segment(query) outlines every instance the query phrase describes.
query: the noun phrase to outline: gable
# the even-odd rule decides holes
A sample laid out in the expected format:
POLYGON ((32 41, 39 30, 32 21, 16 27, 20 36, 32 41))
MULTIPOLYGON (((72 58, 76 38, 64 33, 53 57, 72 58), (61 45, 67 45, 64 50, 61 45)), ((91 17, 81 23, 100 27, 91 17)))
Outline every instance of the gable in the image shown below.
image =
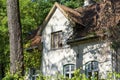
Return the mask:
POLYGON ((64 30, 65 26, 69 26, 68 25, 70 22, 63 14, 57 7, 49 20, 45 26, 42 32, 42 34, 46 33, 44 34, 50 34, 50 33, 62 30, 64 30))
POLYGON ((68 21, 69 23, 69 21, 57 7, 55 11, 53 14, 50 19, 46 25, 46 28, 48 26, 52 26, 55 30, 55 26, 57 28, 59 28, 59 26, 63 26, 67 24, 68 21))
POLYGON ((50 45, 54 42, 51 42, 55 40, 52 40, 53 36, 52 38, 52 33, 61 32, 62 39, 62 43, 63 45, 67 43, 65 42, 67 38, 68 39, 72 33, 73 29, 72 31, 72 27, 75 25, 71 23, 68 19, 67 17, 66 19, 66 17, 59 8, 56 8, 54 12, 51 17, 42 31, 42 41, 45 45, 43 46, 47 46, 46 47, 49 51, 52 47, 51 46, 53 45, 50 45))
MULTIPOLYGON (((41 36, 41 33, 46 26, 53 15, 55 13, 56 9, 59 9, 62 14, 72 23, 75 24, 76 23, 81 25, 84 26, 82 22, 81 16, 80 13, 75 10, 70 8, 63 5, 61 5, 57 3, 54 4, 54 5, 47 16, 43 22, 43 23, 40 27, 37 33, 38 36, 40 34, 41 36)), ((59 16, 58 14, 57 16, 59 16)))

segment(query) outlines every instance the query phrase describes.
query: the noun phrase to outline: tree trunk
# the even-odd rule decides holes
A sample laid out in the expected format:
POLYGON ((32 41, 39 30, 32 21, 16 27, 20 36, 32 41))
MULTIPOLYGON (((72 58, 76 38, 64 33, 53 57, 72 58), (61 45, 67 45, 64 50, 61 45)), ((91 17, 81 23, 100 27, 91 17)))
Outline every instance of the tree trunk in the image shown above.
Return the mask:
POLYGON ((20 20, 19 5, 19 0, 7 0, 7 9, 8 23, 9 32, 10 40, 10 70, 11 74, 15 74, 16 73, 22 75, 23 75, 23 69, 24 71, 23 62, 23 54, 22 39, 22 32, 20 20))

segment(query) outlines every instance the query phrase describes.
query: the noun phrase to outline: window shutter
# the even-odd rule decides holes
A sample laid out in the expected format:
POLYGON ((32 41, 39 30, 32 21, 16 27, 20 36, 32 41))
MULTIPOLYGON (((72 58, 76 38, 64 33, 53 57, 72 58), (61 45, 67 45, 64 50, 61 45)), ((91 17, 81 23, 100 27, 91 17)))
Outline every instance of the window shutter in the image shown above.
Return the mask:
POLYGON ((62 46, 62 31, 58 31, 58 32, 51 33, 51 47, 52 49, 61 48, 62 46))

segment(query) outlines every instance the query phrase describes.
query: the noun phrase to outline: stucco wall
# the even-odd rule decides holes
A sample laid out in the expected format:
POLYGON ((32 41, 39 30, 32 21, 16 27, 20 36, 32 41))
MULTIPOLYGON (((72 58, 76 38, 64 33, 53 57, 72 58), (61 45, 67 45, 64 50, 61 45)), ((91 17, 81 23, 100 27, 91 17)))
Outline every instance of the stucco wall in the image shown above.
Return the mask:
POLYGON ((120 67, 119 69, 120 65, 120 48, 118 48, 114 58, 116 63, 115 65, 116 65, 115 69, 116 67, 116 72, 119 72, 120 74, 120 67))
POLYGON ((72 50, 69 45, 66 44, 66 40, 70 37, 73 32, 73 27, 72 29, 73 24, 70 24, 69 20, 63 15, 59 9, 56 9, 56 10, 52 17, 51 18, 43 31, 42 35, 43 49, 42 67, 42 70, 43 74, 48 76, 49 75, 56 75, 56 73, 64 74, 63 73, 63 65, 68 64, 74 64, 76 61, 76 57, 75 57, 76 55, 74 51, 73 52, 73 48, 72 50), (60 31, 61 29, 62 31, 62 38, 63 36, 62 41, 63 47, 58 49, 53 49, 52 51, 51 46, 51 33, 54 32, 60 31))
POLYGON ((85 69, 85 64, 90 61, 98 61, 99 72, 99 76, 102 78, 106 78, 107 77, 107 73, 112 71, 112 57, 111 59, 113 51, 114 50, 111 50, 109 43, 105 42, 95 41, 87 43, 77 45, 76 47, 74 44, 73 48, 76 53, 77 56, 76 61, 77 68, 80 68, 80 66, 83 70, 84 73, 85 69))

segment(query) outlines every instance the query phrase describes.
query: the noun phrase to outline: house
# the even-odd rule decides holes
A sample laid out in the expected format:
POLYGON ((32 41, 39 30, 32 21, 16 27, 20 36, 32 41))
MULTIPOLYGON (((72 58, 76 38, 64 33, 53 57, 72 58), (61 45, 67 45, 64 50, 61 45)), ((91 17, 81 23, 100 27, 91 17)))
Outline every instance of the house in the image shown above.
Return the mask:
MULTIPOLYGON (((119 72, 120 61, 119 49, 117 49, 117 51, 112 48, 111 49, 112 42, 113 44, 112 40, 108 40, 108 36, 110 38, 114 36, 109 36, 109 32, 108 29, 109 27, 120 26, 120 1, 118 0, 114 0, 114 2, 111 1, 113 0, 104 0, 99 3, 96 3, 91 0, 85 0, 85 3, 83 7, 80 7, 76 9, 72 9, 60 4, 56 3, 54 5, 45 20, 41 26, 40 31, 39 29, 38 34, 41 34, 41 41, 40 39, 42 46, 42 61, 41 70, 44 76, 56 76, 56 74, 60 74, 70 78, 74 76, 73 74, 75 69, 82 69, 81 71, 86 74, 87 77, 91 77, 97 73, 96 77, 101 78, 107 78, 107 73, 116 71, 119 72)), ((119 40, 119 35, 117 37, 119 40)))

